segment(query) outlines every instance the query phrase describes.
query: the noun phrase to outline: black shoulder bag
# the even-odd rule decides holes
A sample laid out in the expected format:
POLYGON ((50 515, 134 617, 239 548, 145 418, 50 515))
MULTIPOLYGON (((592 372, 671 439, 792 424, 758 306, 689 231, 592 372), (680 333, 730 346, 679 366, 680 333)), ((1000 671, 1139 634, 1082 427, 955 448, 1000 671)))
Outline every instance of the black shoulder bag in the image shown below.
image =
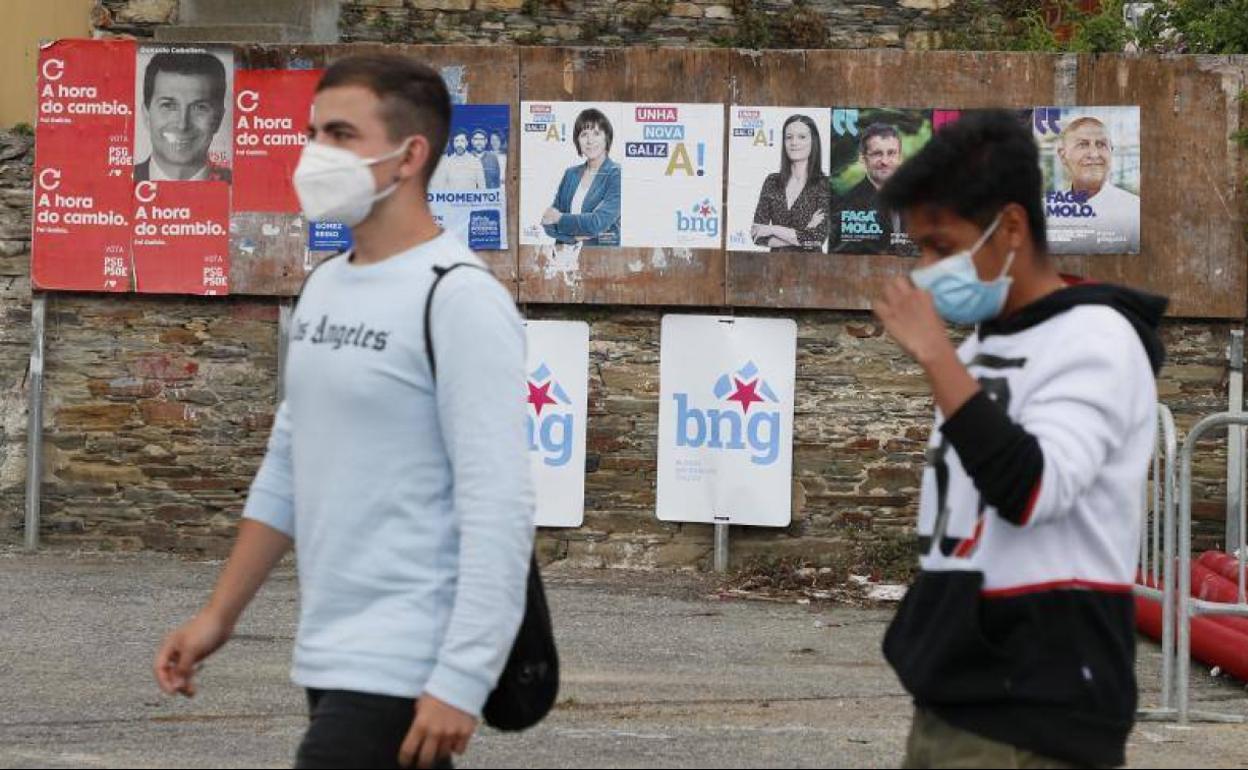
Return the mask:
MULTIPOLYGON (((550 616, 537 561, 534 553, 528 574, 525 609, 522 621, 503 671, 494 690, 490 694, 483 708, 484 721, 493 728, 504 731, 519 731, 534 726, 551 710, 557 698, 559 682, 559 664, 550 616)), ((431 329, 433 295, 439 283, 451 271, 460 267, 484 268, 471 263, 456 263, 449 266, 433 268, 436 276, 427 296, 424 312, 425 347, 432 377, 436 384, 436 366, 431 329)))

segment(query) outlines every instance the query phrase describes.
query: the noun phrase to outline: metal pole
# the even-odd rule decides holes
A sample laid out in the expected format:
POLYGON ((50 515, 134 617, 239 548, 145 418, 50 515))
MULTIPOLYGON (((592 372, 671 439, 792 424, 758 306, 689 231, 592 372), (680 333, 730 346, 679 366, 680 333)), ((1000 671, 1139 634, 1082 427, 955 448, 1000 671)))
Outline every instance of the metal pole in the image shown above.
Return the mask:
POLYGON ((1159 404, 1158 415, 1160 425, 1155 443, 1153 469, 1151 510, 1152 514, 1152 534, 1150 539, 1152 547, 1151 562, 1152 579, 1154 588, 1160 585, 1161 558, 1162 546, 1163 500, 1162 451, 1166 444, 1166 437, 1163 413, 1166 407, 1159 404))
POLYGON ((291 319, 293 314, 293 302, 288 299, 282 299, 279 304, 279 331, 278 354, 277 402, 279 406, 284 399, 285 391, 286 363, 286 357, 289 345, 291 319))
POLYGON ((729 562, 729 523, 715 522, 714 527, 714 570, 718 573, 727 573, 729 562))
POLYGON ((1245 604, 1248 599, 1245 582, 1248 578, 1245 574, 1246 559, 1248 559, 1248 544, 1246 544, 1246 529, 1248 529, 1248 522, 1244 508, 1241 506, 1236 518, 1237 529, 1236 533, 1237 537, 1238 579, 1238 604, 1245 604))
POLYGON ((1185 726, 1193 714, 1201 720, 1225 723, 1241 723, 1246 720, 1243 716, 1189 711, 1190 687, 1191 621, 1199 614, 1240 614, 1233 606, 1225 612, 1217 612, 1211 608, 1216 604, 1198 601, 1191 596, 1192 458, 1197 443, 1204 434, 1216 428, 1248 424, 1248 416, 1241 414, 1220 413, 1202 418, 1188 433, 1181 450, 1181 472, 1178 569, 1179 573, 1178 599, 1179 647, 1176 655, 1178 668, 1177 686, 1178 690, 1178 721, 1185 726))
MULTIPOLYGON (((1227 483, 1225 542, 1228 552, 1239 542, 1239 521, 1244 509, 1245 499, 1244 454, 1244 428, 1238 424, 1228 428, 1227 483)), ((1228 414, 1242 414, 1244 399, 1244 331, 1240 329, 1231 330, 1229 353, 1229 396, 1228 414)))
MULTIPOLYGON (((1147 580, 1150 570, 1150 500, 1152 496, 1151 489, 1156 483, 1157 477, 1153 476, 1151 480, 1146 476, 1142 486, 1142 521, 1139 541, 1138 566, 1139 574, 1147 580)), ((1156 450, 1154 450, 1154 466, 1156 461, 1156 450)), ((1156 510, 1152 508, 1152 512, 1155 517, 1156 510)))
POLYGON ((32 297, 32 344, 28 390, 27 464, 25 527, 25 546, 28 551, 36 551, 39 546, 42 467, 42 387, 44 367, 46 302, 46 295, 37 294, 32 297))
POLYGON ((1162 603, 1163 617, 1162 640, 1162 709, 1174 708, 1173 693, 1175 646, 1175 544, 1176 512, 1175 489, 1175 467, 1177 456, 1177 433, 1172 412, 1167 406, 1161 404, 1160 409, 1165 453, 1163 513, 1163 592, 1162 603))
POLYGON ((1190 430, 1181 450, 1180 507, 1180 519, 1178 524, 1179 548, 1179 567, 1177 594, 1179 614, 1178 621, 1178 649, 1176 655, 1178 691, 1178 719, 1180 724, 1187 725, 1189 716, 1190 636, 1190 624, 1192 616, 1190 608, 1191 574, 1191 492, 1192 456, 1197 438, 1204 432, 1204 426, 1209 418, 1205 418, 1190 430))

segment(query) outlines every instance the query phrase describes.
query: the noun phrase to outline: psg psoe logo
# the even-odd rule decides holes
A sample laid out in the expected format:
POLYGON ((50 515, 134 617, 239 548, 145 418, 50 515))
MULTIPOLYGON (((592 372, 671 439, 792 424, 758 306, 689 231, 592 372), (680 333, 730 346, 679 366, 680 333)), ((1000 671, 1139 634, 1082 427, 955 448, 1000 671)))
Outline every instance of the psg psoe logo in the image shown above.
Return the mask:
POLYGON ((560 527, 578 527, 583 521, 589 353, 589 327, 583 322, 545 321, 527 321, 527 384, 523 396, 526 401, 526 428, 536 499, 536 522, 539 526, 560 527))
POLYGON ((790 319, 723 318, 710 316, 671 315, 664 318, 662 328, 657 512, 660 520, 776 526, 786 526, 790 520, 793 402, 795 378, 796 328, 790 319))

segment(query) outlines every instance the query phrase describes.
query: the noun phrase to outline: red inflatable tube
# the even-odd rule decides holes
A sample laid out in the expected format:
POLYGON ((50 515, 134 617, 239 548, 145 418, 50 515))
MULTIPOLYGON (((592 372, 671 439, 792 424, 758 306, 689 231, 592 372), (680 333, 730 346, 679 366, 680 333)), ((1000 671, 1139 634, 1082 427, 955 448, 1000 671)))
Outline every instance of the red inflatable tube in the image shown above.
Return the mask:
MULTIPOLYGON (((1238 559, 1226 553, 1215 551, 1208 551, 1201 554, 1197 562, 1237 585, 1239 568, 1238 559)), ((1248 566, 1244 569, 1248 573, 1248 566)))
MULTIPOLYGON (((1220 667, 1223 672, 1248 683, 1248 636, 1203 616, 1193 618, 1191 624, 1191 654, 1193 658, 1207 665, 1220 667)), ((1148 598, 1135 596, 1137 626, 1141 632, 1155 639, 1160 639, 1162 630, 1162 608, 1160 602, 1148 598)))
POLYGON ((1163 614, 1160 602, 1147 597, 1135 596, 1136 614, 1136 622, 1138 630, 1143 634, 1157 641, 1161 641, 1162 633, 1162 620, 1163 614))
MULTIPOLYGON (((1193 597, 1214 602, 1234 604, 1238 601, 1238 586, 1200 563, 1193 563, 1191 567, 1192 571, 1191 593, 1193 597)), ((1235 630, 1242 634, 1248 634, 1248 618, 1216 615, 1208 616, 1210 620, 1235 630)))
MULTIPOLYGON (((1192 563, 1191 596, 1208 601, 1227 603, 1236 603, 1238 595, 1237 586, 1220 575, 1213 572, 1205 565, 1198 563, 1192 563)), ((1214 622, 1248 636, 1248 618, 1216 615, 1204 616, 1214 622)), ((1149 574, 1137 573, 1137 583, 1153 588, 1158 588, 1149 574)))

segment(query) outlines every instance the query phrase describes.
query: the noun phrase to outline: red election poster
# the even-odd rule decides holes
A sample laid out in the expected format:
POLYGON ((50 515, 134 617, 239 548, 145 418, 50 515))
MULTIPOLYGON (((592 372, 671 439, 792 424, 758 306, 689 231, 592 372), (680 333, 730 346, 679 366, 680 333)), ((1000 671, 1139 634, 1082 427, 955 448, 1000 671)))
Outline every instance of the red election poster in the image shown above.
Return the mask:
POLYGON ((300 213, 300 205, 290 182, 306 140, 306 130, 316 85, 323 73, 319 70, 242 70, 236 73, 235 87, 234 178, 233 205, 234 211, 300 213))
POLYGON ((33 243, 32 248, 32 276, 36 288, 122 292, 130 290, 130 234, 132 142, 134 111, 135 44, 131 41, 64 40, 42 47, 39 58, 33 243))
POLYGON ((137 292, 146 293, 163 293, 221 295, 228 294, 229 260, 229 228, 230 187, 225 181, 141 181, 134 185, 133 267, 137 292))

